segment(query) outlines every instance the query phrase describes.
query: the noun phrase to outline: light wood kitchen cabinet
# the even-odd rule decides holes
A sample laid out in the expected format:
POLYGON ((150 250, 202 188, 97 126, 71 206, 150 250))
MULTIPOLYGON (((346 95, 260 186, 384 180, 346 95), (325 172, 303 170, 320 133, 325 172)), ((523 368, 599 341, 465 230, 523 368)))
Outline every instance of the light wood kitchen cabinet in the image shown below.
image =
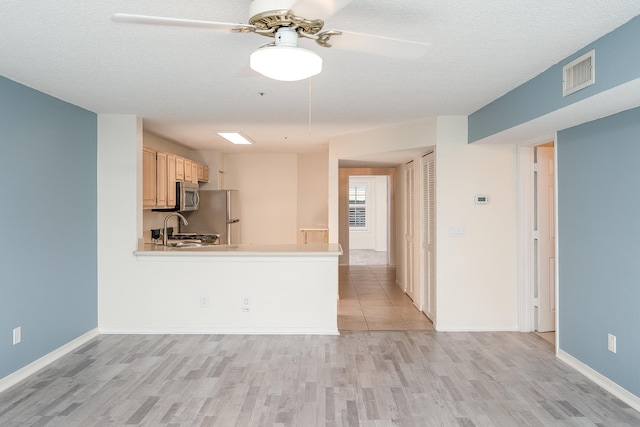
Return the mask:
POLYGON ((143 209, 150 209, 156 207, 156 152, 144 146, 143 151, 143 209))
POLYGON ((184 165, 185 159, 181 157, 177 156, 176 155, 175 176, 176 181, 184 181, 185 179, 184 172, 185 170, 184 165))
POLYGON ((192 182, 192 163, 190 160, 184 159, 184 181, 187 182, 192 182))
POLYGON ((143 209, 159 209, 174 208, 177 202, 176 183, 180 181, 196 183, 209 181, 209 166, 166 152, 157 151, 147 146, 143 146, 143 209))
POLYGON ((203 182, 205 183, 209 181, 209 170, 208 166, 205 165, 200 163, 197 163, 197 181, 199 182, 203 182))
POLYGON ((167 207, 167 189, 168 185, 167 172, 167 153, 156 152, 156 207, 161 208, 167 207))
POLYGON ((197 165, 197 178, 198 182, 203 182, 204 180, 204 165, 199 163, 197 165))
POLYGON ((176 163, 177 159, 175 155, 167 154, 167 207, 176 207, 176 163))
POLYGON ((191 183, 198 183, 198 165, 196 162, 192 162, 191 183))

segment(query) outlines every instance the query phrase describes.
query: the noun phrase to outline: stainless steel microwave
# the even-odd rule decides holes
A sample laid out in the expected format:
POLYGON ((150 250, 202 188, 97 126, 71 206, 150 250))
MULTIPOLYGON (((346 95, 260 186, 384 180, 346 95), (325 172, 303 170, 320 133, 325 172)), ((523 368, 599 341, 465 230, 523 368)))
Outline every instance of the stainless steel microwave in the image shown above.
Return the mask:
POLYGON ((187 182, 177 182, 176 197, 176 204, 177 210, 182 211, 193 211, 199 209, 199 185, 195 183, 187 182))
POLYGON ((176 207, 162 208, 151 209, 157 212, 176 212, 193 211, 198 210, 200 198, 199 197, 199 186, 197 183, 185 182, 176 182, 176 207))

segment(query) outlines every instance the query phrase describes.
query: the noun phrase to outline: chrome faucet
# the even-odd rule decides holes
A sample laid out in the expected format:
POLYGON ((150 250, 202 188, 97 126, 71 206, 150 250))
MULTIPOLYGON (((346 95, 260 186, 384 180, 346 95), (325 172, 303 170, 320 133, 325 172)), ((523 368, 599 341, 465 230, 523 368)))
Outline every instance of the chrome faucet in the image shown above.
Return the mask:
POLYGON ((163 239, 163 246, 167 246, 168 242, 167 229, 167 223, 169 218, 173 216, 177 216, 182 219, 185 226, 189 224, 186 218, 181 214, 177 212, 175 212, 167 215, 164 220, 163 239))

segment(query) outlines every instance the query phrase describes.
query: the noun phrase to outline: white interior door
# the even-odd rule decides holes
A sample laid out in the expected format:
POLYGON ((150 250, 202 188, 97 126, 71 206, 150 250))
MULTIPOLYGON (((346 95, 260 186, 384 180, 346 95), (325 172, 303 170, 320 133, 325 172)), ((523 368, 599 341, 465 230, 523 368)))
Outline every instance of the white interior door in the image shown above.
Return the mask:
POLYGON ((422 199, 423 203, 422 246, 423 259, 422 272, 423 281, 422 288, 422 309, 430 320, 435 321, 436 271, 436 247, 435 243, 436 231, 436 217, 435 213, 436 201, 435 193, 436 189, 435 180, 435 155, 433 152, 424 156, 422 160, 423 195, 422 199))
POLYGON ((556 291, 555 223, 555 199, 554 176, 554 147, 536 147, 537 162, 536 183, 536 225, 535 240, 537 265, 536 272, 537 304, 537 325, 536 330, 540 332, 555 331, 556 291))
POLYGON ((406 249, 405 253, 406 257, 405 264, 406 271, 405 278, 406 282, 405 287, 405 291, 415 302, 413 274, 414 275, 413 267, 414 263, 414 212, 414 179, 413 162, 409 162, 405 168, 405 213, 406 217, 405 222, 405 241, 406 249))

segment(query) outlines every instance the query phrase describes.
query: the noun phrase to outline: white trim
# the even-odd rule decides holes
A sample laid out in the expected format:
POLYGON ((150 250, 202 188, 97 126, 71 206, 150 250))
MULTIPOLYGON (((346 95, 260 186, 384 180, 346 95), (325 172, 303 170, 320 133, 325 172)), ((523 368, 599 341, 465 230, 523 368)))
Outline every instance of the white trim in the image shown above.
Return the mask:
POLYGON ((159 334, 168 335, 191 335, 195 334, 210 335, 340 335, 339 330, 336 328, 257 328, 173 328, 169 327, 167 328, 100 328, 100 334, 137 335, 142 335, 146 334, 155 335, 159 334))
POLYGON ((560 350, 560 323, 559 314, 561 309, 560 304, 559 292, 560 286, 559 272, 561 267, 560 263, 559 248, 560 235, 559 228, 559 199, 558 168, 558 156, 557 131, 554 136, 554 207, 555 245, 555 262, 556 266, 555 271, 555 299, 556 303, 555 318, 555 351, 557 355, 560 350))
POLYGON ((518 281, 518 320, 520 332, 534 332, 534 311, 533 304, 534 286, 533 279, 534 275, 533 268, 534 261, 533 234, 534 225, 533 210, 534 185, 533 180, 534 146, 524 146, 519 148, 518 153, 519 176, 518 181, 518 281))
POLYGON ((554 222, 556 240, 555 244, 556 260, 555 278, 556 282, 556 317, 555 321, 556 341, 556 354, 559 347, 559 271, 560 267, 558 253, 559 238, 558 227, 558 173, 557 150, 557 131, 550 136, 545 136, 523 143, 519 143, 518 158, 518 256, 518 312, 519 332, 531 332, 535 330, 534 317, 534 298, 533 267, 534 261, 533 242, 533 200, 534 196, 533 181, 534 158, 533 153, 534 147, 551 141, 554 145, 554 184, 555 188, 554 213, 555 217, 554 222))
POLYGON ((434 327, 436 331, 441 332, 515 332, 519 331, 518 325, 514 324, 510 325, 491 325, 480 327, 475 323, 469 324, 456 324, 434 323, 434 327))
POLYGON ((562 350, 558 350, 557 354, 557 358, 585 376, 586 377, 610 393, 624 402, 635 410, 640 412, 640 398, 627 390, 574 357, 562 350))
POLYGON ((65 355, 73 351, 99 335, 99 330, 96 328, 65 344, 33 362, 1 379, 0 380, 0 392, 4 391, 20 382, 65 355))

